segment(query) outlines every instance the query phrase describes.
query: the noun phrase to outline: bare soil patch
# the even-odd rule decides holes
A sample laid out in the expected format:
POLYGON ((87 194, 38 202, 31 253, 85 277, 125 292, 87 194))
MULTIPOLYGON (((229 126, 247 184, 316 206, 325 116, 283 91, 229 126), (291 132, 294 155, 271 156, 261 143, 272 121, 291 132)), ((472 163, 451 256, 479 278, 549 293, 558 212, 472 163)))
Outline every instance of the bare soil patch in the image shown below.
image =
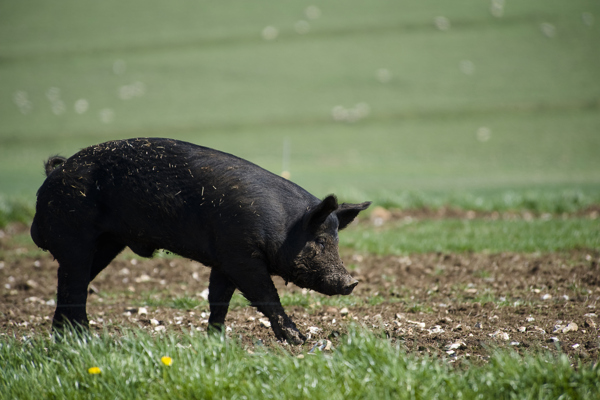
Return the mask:
MULTIPOLYGON (((303 333, 311 332, 309 341, 301 348, 290 348, 293 353, 313 348, 317 340, 328 339, 334 343, 355 323, 401 345, 408 351, 456 360, 485 360, 495 348, 510 348, 519 352, 543 350, 565 353, 575 361, 596 362, 600 355, 599 343, 600 252, 588 250, 556 254, 414 254, 406 257, 361 255, 344 248, 345 263, 354 267, 352 274, 361 281, 352 296, 356 297, 355 306, 333 307, 326 296, 309 296, 313 301, 308 306, 290 305, 285 308, 303 333)), ((144 329, 155 334, 166 332, 205 334, 209 310, 202 298, 208 286, 209 269, 196 262, 179 258, 135 259, 127 252, 116 260, 91 283, 88 310, 92 331, 99 332, 105 329, 116 335, 124 327, 144 329), (185 303, 175 305, 169 300, 178 298, 198 300, 200 305, 187 309, 185 303), (172 304, 155 306, 147 304, 172 304)), ((0 335, 28 336, 49 334, 55 299, 57 264, 48 253, 28 256, 28 245, 16 245, 11 234, 25 229, 3 231, 0 245, 0 335)), ((227 316, 228 336, 238 338, 250 349, 257 345, 278 346, 271 331, 260 320, 263 316, 250 307, 237 304, 227 316)), ((274 277, 279 293, 303 293, 301 289, 274 277)))

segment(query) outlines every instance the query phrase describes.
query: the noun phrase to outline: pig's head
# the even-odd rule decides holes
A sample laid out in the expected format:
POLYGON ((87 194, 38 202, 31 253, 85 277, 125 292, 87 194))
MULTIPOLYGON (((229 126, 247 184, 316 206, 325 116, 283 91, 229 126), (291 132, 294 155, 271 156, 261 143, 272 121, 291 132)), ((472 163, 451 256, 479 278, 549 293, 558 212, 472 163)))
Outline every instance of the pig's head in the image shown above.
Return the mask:
POLYGON ((368 202, 357 204, 343 204, 339 205, 335 196, 330 195, 318 204, 308 209, 298 224, 296 231, 296 239, 301 238, 296 243, 296 250, 286 278, 301 287, 311 289, 327 295, 333 295, 337 294, 348 295, 359 282, 352 277, 344 267, 339 255, 338 242, 338 231, 343 229, 351 223, 360 211, 364 210, 372 203, 368 202))

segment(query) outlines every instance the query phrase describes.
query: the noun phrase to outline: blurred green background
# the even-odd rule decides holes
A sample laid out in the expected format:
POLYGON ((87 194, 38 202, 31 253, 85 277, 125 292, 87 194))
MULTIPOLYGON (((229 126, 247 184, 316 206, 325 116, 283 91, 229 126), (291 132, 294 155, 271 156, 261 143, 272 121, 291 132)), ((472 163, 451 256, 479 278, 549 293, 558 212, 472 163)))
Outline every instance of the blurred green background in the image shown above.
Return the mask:
POLYGON ((320 197, 334 191, 345 201, 373 200, 385 205, 409 207, 453 203, 467 207, 509 208, 559 198, 579 204, 600 203, 600 2, 596 0, 428 0, 222 1, 2 0, 0 10, 0 196, 32 199, 44 178, 43 161, 52 154, 71 155, 79 149, 106 140, 143 136, 173 137, 237 154, 277 173, 289 168, 291 179, 320 197))

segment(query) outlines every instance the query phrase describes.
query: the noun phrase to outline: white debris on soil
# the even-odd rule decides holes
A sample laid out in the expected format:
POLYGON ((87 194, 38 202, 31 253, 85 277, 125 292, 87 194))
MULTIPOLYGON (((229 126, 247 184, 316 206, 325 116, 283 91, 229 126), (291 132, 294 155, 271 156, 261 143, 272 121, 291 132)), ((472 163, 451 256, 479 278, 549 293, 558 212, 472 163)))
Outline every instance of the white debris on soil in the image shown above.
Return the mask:
POLYGON ((373 209, 370 216, 370 219, 374 226, 380 226, 392 219, 392 213, 388 210, 380 206, 378 206, 373 209))
POLYGON ((546 333, 546 331, 542 328, 537 326, 533 326, 531 329, 533 332, 543 334, 541 335, 545 335, 546 333))
POLYGON ((39 287, 39 284, 33 280, 31 279, 30 279, 26 281, 26 286, 30 289, 35 289, 39 287))
POLYGON ((576 323, 572 322, 566 325, 562 325, 562 321, 558 321, 556 325, 554 326, 552 334, 553 333, 565 333, 578 331, 578 326, 576 323))
POLYGON ((40 298, 33 296, 31 296, 27 298, 26 297, 25 302, 28 302, 41 304, 45 304, 46 302, 40 298))
POLYGON ((354 254, 352 257, 352 261, 359 262, 359 263, 364 261, 364 257, 362 255, 358 254, 354 254))
POLYGON ((326 351, 332 351, 333 349, 332 342, 328 340, 324 339, 317 341, 308 353, 309 354, 313 355, 315 354, 315 350, 326 351))
POLYGON ((198 296, 205 300, 208 300, 208 296, 209 292, 208 287, 198 294, 198 296))
POLYGON ((572 322, 570 322, 567 326, 563 328, 562 333, 565 333, 578 331, 578 326, 576 323, 572 322))
POLYGON ((463 349, 467 348, 466 344, 464 341, 460 340, 457 341, 451 344, 446 347, 447 350, 452 350, 463 349))
POLYGON ((271 326, 271 325, 270 321, 266 318, 260 318, 259 321, 260 325, 264 327, 265 328, 270 328, 271 326))
POLYGON ((407 323, 412 324, 417 326, 421 329, 425 329, 426 324, 422 322, 414 321, 410 320, 406 320, 407 323))
POLYGON ((491 334, 488 335, 494 338, 506 341, 510 340, 509 334, 500 330, 497 330, 497 331, 491 334))
POLYGON ((135 278, 135 282, 138 283, 143 283, 151 281, 152 279, 149 275, 145 274, 143 274, 137 278, 135 278))
POLYGON ((584 323, 584 326, 589 328, 596 329, 597 327, 597 326, 596 322, 591 319, 592 318, 587 318, 584 323))
POLYGON ((322 329, 318 327, 312 326, 310 327, 308 327, 308 332, 311 334, 316 334, 322 332, 322 329))
POLYGON ((443 333, 445 332, 440 325, 436 325, 426 331, 431 335, 432 334, 436 334, 443 333))

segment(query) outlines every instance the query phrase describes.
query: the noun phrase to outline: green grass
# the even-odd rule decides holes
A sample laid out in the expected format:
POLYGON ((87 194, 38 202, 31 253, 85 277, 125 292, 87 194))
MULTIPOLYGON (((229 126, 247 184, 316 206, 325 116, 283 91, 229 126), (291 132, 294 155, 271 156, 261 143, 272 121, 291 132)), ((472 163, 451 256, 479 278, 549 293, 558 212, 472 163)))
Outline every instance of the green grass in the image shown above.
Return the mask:
POLYGON ((424 220, 407 223, 392 223, 382 228, 375 228, 369 224, 363 224, 353 229, 349 229, 340 235, 340 246, 350 247, 358 251, 377 254, 399 254, 437 252, 524 252, 553 252, 577 249, 596 249, 600 247, 600 225, 597 220, 579 218, 546 220, 536 219, 531 221, 519 220, 502 220, 490 221, 477 219, 473 220, 448 219, 442 220, 424 220))
POLYGON ((233 339, 221 340, 216 337, 185 335, 150 336, 137 331, 127 333, 118 339, 104 334, 99 337, 80 339, 69 337, 58 343, 48 338, 38 337, 21 341, 7 336, 0 344, 0 381, 1 397, 27 399, 54 398, 84 399, 101 398, 171 398, 176 399, 203 398, 281 398, 282 392, 288 398, 334 399, 363 398, 369 399, 462 398, 566 398, 593 399, 600 389, 600 369, 598 365, 578 365, 574 368, 566 356, 542 354, 520 356, 515 353, 493 351, 489 363, 456 369, 449 363, 439 359, 406 354, 401 348, 374 334, 361 331, 353 331, 340 338, 333 353, 307 354, 308 346, 304 351, 304 359, 296 358, 284 348, 266 351, 256 347, 251 355, 233 339), (165 366, 160 360, 164 355, 173 359, 172 366, 165 366), (90 367, 98 367, 102 373, 93 375, 87 372, 90 367))
POLYGON ((26 224, 30 223, 34 214, 34 209, 33 202, 28 199, 12 197, 13 198, 6 198, 0 195, 0 229, 12 222, 18 222, 26 224))
MULTIPOLYGON (((467 191, 402 191, 394 193, 382 191, 374 195, 374 203, 385 208, 410 209, 419 209, 423 208, 436 209, 447 206, 463 210, 489 211, 529 211, 537 214, 548 213, 552 214, 571 213, 585 209, 590 206, 600 204, 600 187, 583 185, 576 189, 557 186, 534 189, 515 186, 511 189, 501 188, 467 191)), ((359 198, 364 198, 368 195, 364 193, 360 195, 352 194, 359 198)))
POLYGON ((5 94, 0 101, 0 193, 8 196, 23 195, 31 199, 43 180, 42 161, 56 152, 68 156, 81 148, 104 140, 136 136, 168 136, 214 147, 245 157, 275 172, 281 173, 283 141, 291 141, 291 178, 321 198, 332 191, 351 201, 367 199, 401 205, 426 199, 425 204, 444 202, 449 197, 480 199, 484 207, 493 207, 506 192, 525 198, 532 189, 553 197, 572 191, 597 204, 600 190, 599 130, 600 56, 596 49, 600 35, 599 6, 587 0, 551 3, 541 0, 505 5, 502 18, 491 15, 489 2, 429 0, 425 2, 376 0, 368 2, 319 1, 320 17, 312 20, 305 13, 310 1, 279 5, 262 0, 207 4, 180 0, 166 4, 156 1, 124 4, 113 0, 83 6, 75 0, 50 7, 40 0, 0 4, 0 84, 5 94), (367 103, 371 112, 358 122, 335 122, 331 115, 334 106, 351 108, 360 103, 367 103), (262 40, 261 33, 266 26, 275 26, 281 34, 275 41, 262 40), (132 98, 122 98, 121 91, 140 81, 144 89, 132 98), (434 18, 446 16, 452 24, 446 32, 435 29, 434 18), (307 34, 295 33, 295 24, 304 19, 311 27, 307 34), (90 106, 84 113, 75 112, 75 102, 84 98, 90 106), (378 81, 378 71, 383 68, 392 73, 389 82, 378 81), (55 115, 51 106, 61 100, 65 111, 55 115), (110 108, 115 118, 102 122, 101 113, 110 108))

